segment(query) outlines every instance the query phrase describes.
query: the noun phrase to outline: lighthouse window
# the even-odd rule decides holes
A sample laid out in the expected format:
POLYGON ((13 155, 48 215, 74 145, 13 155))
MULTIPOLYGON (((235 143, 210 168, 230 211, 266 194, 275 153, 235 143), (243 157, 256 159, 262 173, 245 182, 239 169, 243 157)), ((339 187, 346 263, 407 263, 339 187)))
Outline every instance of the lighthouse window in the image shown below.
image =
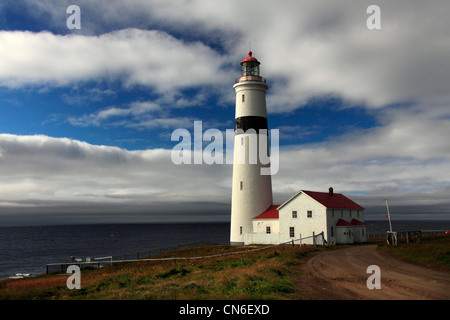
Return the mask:
POLYGON ((243 232, 243 229, 241 225, 240 227, 240 232, 241 236, 243 232))
POLYGON ((242 102, 246 101, 245 100, 245 96, 246 95, 242 94, 242 102))
POLYGON ((292 211, 292 218, 297 218, 297 211, 292 211))
POLYGON ((308 210, 307 212, 307 216, 308 218, 312 218, 312 211, 308 210))
POLYGON ((294 227, 290 227, 289 230, 289 235, 290 237, 294 237, 295 235, 295 231, 294 227))
POLYGON ((240 181, 240 190, 243 190, 243 181, 240 181))
POLYGON ((271 227, 270 226, 266 226, 266 234, 270 234, 271 232, 271 227))

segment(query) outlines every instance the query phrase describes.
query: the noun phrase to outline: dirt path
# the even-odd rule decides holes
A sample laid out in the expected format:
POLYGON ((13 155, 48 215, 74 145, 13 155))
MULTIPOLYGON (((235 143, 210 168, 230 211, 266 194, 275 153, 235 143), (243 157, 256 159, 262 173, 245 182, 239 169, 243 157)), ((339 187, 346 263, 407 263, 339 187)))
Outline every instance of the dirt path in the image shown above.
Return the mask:
POLYGON ((295 282, 301 289, 300 299, 311 299, 318 300, 322 299, 371 300, 377 300, 382 299, 387 300, 396 299, 407 300, 412 299, 416 300, 423 299, 450 299, 450 274, 437 271, 399 260, 377 249, 377 245, 360 245, 338 250, 320 252, 306 259, 298 268, 301 273, 296 278, 295 282), (369 265, 376 265, 380 267, 381 281, 381 289, 367 289, 366 281, 373 273, 366 273, 369 265))

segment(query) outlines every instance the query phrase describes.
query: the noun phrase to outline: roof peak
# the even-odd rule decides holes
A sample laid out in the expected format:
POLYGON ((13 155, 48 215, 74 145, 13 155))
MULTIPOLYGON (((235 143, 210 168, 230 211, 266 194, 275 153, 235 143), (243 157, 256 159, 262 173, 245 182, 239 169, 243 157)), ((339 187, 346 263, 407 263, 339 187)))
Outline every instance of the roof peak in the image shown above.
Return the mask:
POLYGON ((328 208, 333 209, 351 209, 364 210, 364 208, 342 194, 333 192, 333 196, 328 192, 323 192, 304 190, 300 190, 294 195, 278 207, 280 209, 288 203, 298 196, 303 193, 328 208))

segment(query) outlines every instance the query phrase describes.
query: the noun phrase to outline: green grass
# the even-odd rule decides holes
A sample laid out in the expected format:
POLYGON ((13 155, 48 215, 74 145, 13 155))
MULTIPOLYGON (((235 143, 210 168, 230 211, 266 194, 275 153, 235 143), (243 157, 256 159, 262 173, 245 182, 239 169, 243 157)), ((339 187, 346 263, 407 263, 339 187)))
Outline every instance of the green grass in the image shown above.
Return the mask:
MULTIPOLYGON (((81 290, 69 290, 66 286, 67 275, 46 275, 30 278, 0 281, 0 300, 8 299, 39 300, 104 300, 127 299, 140 300, 144 299, 159 300, 231 299, 235 300, 246 299, 300 299, 302 290, 294 285, 294 279, 299 276, 298 266, 305 257, 317 250, 339 250, 340 246, 325 248, 279 246, 268 249, 204 259, 174 260, 170 261, 121 263, 99 269, 81 271, 81 290)), ((450 237, 424 237, 422 243, 401 243, 396 247, 380 244, 379 249, 384 250, 400 258, 450 271, 450 237)), ((248 250, 248 247, 212 246, 203 246, 195 248, 182 249, 160 255, 160 257, 201 256, 233 252, 237 250, 248 250)))
MULTIPOLYGON (((164 300, 183 299, 290 299, 296 298, 296 291, 291 276, 295 273, 294 268, 307 253, 317 249, 304 247, 279 246, 265 250, 197 260, 183 260, 152 262, 138 262, 118 264, 100 269, 90 270, 82 270, 81 277, 81 290, 68 290, 65 282, 68 276, 62 275, 47 275, 34 278, 15 280, 0 281, 0 299, 88 299, 92 300, 113 299, 160 299, 164 300)), ((183 249, 159 255, 162 257, 177 256, 202 256, 250 249, 246 247, 214 246, 203 246, 198 248, 183 249)))
POLYGON ((420 242, 410 241, 408 245, 405 239, 399 239, 399 242, 397 246, 390 246, 385 243, 380 244, 380 249, 385 250, 389 253, 398 258, 445 271, 450 271, 450 236, 435 235, 433 236, 422 236, 422 241, 420 242))

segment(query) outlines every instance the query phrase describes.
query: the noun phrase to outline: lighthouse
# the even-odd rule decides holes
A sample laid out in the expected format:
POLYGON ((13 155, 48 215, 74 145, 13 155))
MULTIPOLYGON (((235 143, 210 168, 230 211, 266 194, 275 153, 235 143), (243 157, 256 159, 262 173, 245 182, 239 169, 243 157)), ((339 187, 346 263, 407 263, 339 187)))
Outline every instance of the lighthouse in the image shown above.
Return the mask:
POLYGON ((241 63, 241 76, 235 81, 234 88, 236 96, 235 125, 232 189, 231 214, 230 243, 234 245, 244 245, 244 235, 253 232, 252 219, 264 212, 273 204, 271 174, 263 174, 261 169, 270 167, 270 163, 262 161, 264 151, 268 157, 268 127, 265 95, 268 88, 265 78, 260 76, 260 63, 249 51, 248 55, 241 63))

